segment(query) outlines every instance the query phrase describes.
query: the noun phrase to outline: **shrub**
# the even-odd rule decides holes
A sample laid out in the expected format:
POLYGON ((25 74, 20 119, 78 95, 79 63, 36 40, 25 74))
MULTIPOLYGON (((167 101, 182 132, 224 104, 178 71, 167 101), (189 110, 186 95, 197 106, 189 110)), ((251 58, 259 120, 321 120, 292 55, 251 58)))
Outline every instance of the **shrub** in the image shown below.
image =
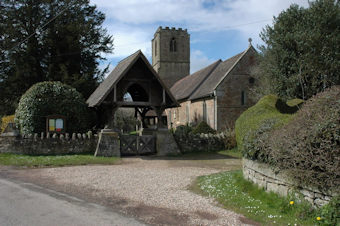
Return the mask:
POLYGON ((292 114, 287 114, 281 113, 277 107, 283 108, 287 106, 280 101, 277 96, 273 95, 267 95, 260 99, 257 104, 251 107, 244 112, 237 120, 235 124, 235 128, 237 144, 238 148, 243 154, 247 158, 251 159, 255 159, 259 156, 261 151, 257 145, 258 139, 261 135, 273 129, 281 126, 287 123, 292 118, 292 114), (278 101, 281 104, 277 104, 278 101))
POLYGON ((201 121, 192 131, 193 134, 210 134, 208 133, 212 134, 216 134, 216 130, 212 129, 205 121, 201 121))
POLYGON ((181 125, 177 127, 174 133, 175 136, 178 137, 187 137, 192 131, 192 127, 188 125, 181 125))
POLYGON ((318 214, 321 218, 321 222, 322 224, 327 226, 340 225, 340 197, 339 195, 332 198, 329 203, 320 208, 318 212, 320 213, 318 214))
POLYGON ((8 115, 10 116, 5 116, 1 118, 1 124, 0 133, 3 133, 6 128, 8 124, 9 123, 13 123, 14 121, 14 115, 8 115))
POLYGON ((34 85, 22 96, 15 114, 15 121, 23 134, 36 133, 42 132, 46 130, 46 116, 56 114, 66 116, 66 132, 85 132, 90 128, 91 128, 94 116, 87 106, 81 94, 71 87, 60 82, 42 82, 34 85))
POLYGON ((262 139, 262 143, 266 143, 265 153, 268 157, 268 163, 269 163, 281 170, 286 170, 292 178, 296 180, 298 184, 310 186, 326 191, 330 189, 335 190, 340 187, 340 163, 339 159, 340 155, 340 86, 336 86, 322 93, 320 93, 308 100, 291 121, 285 126, 274 131, 264 139, 262 139))

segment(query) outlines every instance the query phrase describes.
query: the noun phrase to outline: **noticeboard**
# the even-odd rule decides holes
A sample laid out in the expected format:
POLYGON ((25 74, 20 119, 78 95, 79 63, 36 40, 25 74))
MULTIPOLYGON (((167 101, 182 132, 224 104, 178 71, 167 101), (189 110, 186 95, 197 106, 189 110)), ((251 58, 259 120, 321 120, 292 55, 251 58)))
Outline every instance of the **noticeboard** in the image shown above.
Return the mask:
POLYGON ((63 133, 66 131, 65 124, 66 124, 65 117, 61 115, 49 115, 51 116, 47 116, 46 125, 46 132, 53 133, 63 133))

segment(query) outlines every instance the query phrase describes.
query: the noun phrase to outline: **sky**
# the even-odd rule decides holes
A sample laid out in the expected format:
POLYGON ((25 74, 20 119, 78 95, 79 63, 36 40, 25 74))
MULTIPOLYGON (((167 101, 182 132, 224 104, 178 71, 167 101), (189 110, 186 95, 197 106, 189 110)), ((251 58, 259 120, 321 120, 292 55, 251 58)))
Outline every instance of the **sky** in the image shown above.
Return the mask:
POLYGON ((278 16, 280 12, 286 9, 294 3, 304 7, 308 7, 308 0, 91 0, 90 3, 96 5, 98 9, 106 15, 106 19, 102 26, 107 29, 108 34, 113 36, 114 40, 114 50, 112 54, 103 55, 108 59, 100 63, 100 67, 103 68, 110 64, 110 71, 116 66, 119 61, 140 49, 144 53, 151 63, 151 41, 155 32, 159 26, 166 27, 173 27, 187 29, 190 36, 190 71, 192 73, 214 62, 219 59, 224 60, 229 58, 247 49, 249 44, 248 39, 252 38, 252 44, 255 48, 263 43, 259 36, 260 33, 266 25, 272 25, 273 20, 273 16, 278 16))

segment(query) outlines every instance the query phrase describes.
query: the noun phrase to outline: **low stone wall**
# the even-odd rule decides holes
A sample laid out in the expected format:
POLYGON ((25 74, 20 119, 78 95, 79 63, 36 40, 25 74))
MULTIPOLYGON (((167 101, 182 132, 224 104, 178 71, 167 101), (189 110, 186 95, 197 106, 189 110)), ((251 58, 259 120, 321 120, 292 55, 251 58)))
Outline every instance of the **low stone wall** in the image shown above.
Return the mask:
POLYGON ((323 205, 328 203, 335 194, 326 194, 316 189, 301 187, 296 186, 294 182, 283 172, 275 172, 271 169, 269 165, 250 160, 243 158, 243 174, 244 178, 255 183, 267 191, 272 191, 286 197, 288 193, 294 190, 299 191, 304 197, 308 201, 315 207, 319 207, 323 205))
POLYGON ((186 136, 174 136, 177 143, 182 153, 189 152, 195 152, 218 151, 223 150, 225 146, 224 142, 225 136, 223 133, 219 134, 191 134, 191 133, 186 136))
POLYGON ((72 135, 66 134, 47 134, 41 133, 40 136, 36 134, 23 137, 17 136, 0 136, 0 153, 13 153, 17 154, 40 155, 51 155, 72 154, 76 154, 89 153, 94 154, 96 147, 98 139, 97 135, 93 135, 90 133, 86 134, 74 133, 72 135))

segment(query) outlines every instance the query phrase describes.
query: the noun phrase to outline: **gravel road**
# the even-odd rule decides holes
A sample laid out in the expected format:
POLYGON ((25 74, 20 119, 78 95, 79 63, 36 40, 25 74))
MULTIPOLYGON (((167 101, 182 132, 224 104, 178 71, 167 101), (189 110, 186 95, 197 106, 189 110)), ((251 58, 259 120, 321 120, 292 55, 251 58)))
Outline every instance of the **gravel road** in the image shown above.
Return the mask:
POLYGON ((35 180, 63 191, 75 194, 83 194, 89 197, 92 197, 103 204, 111 205, 124 214, 135 217, 146 223, 154 225, 250 225, 252 222, 240 215, 222 208, 212 199, 196 194, 188 189, 197 176, 216 173, 222 170, 240 168, 240 160, 233 159, 225 160, 218 160, 217 164, 207 165, 201 161, 187 160, 183 161, 177 160, 168 160, 144 158, 124 158, 122 164, 109 166, 83 166, 24 170, 29 172, 31 180, 35 180))

